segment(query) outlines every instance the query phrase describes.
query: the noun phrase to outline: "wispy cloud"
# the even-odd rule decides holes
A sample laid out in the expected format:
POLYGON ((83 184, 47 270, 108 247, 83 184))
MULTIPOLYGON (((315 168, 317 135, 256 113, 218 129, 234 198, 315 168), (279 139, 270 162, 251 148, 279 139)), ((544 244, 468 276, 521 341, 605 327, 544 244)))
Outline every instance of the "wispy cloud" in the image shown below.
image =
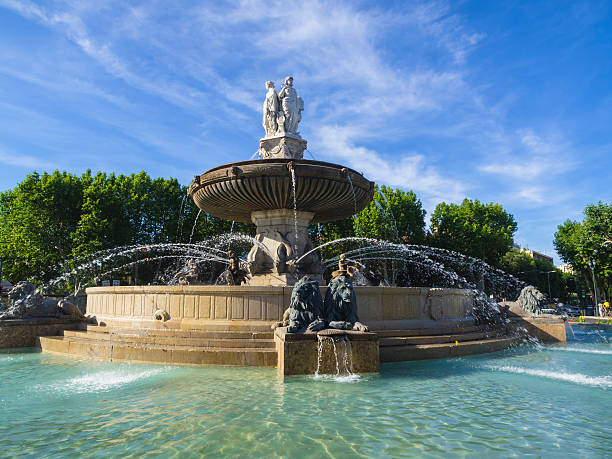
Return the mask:
MULTIPOLYGON (((558 182, 583 163, 580 144, 549 117, 528 111, 522 91, 532 83, 493 75, 492 68, 514 52, 514 46, 504 47, 497 27, 469 17, 470 6, 443 0, 418 0, 387 4, 341 1, 236 0, 215 2, 110 2, 0 0, 0 8, 28 19, 42 42, 0 42, 0 58, 5 64, 0 71, 0 97, 13 107, 0 114, 4 146, 10 146, 9 136, 63 159, 73 155, 76 162, 97 161, 91 166, 133 168, 140 163, 167 175, 167 163, 186 177, 191 163, 196 170, 216 165, 219 160, 246 159, 254 152, 262 132, 260 112, 265 80, 280 81, 293 73, 297 90, 306 102, 300 130, 318 159, 343 162, 378 182, 415 190, 430 209, 437 201, 460 201, 465 195, 487 201, 500 201, 516 210, 550 209, 554 202, 570 201, 575 190, 560 192, 558 182), (12 93, 5 81, 27 91, 12 93), (90 145, 103 156, 90 154, 90 145)), ((609 111, 603 101, 596 118, 606 121, 609 111)), ((565 27, 575 19, 563 19, 565 27)))
POLYGON ((507 153, 494 161, 479 167, 480 171, 511 180, 515 185, 513 191, 507 196, 513 200, 521 200, 534 205, 549 203, 553 194, 555 203, 570 196, 570 194, 561 192, 556 178, 577 166, 578 161, 574 153, 568 145, 543 139, 531 129, 522 129, 515 132, 512 140, 518 144, 509 149, 507 153))
POLYGON ((55 163, 41 159, 36 157, 25 155, 13 152, 9 153, 5 151, 0 150, 0 163, 9 166, 14 166, 23 167, 32 170, 45 170, 54 169, 59 166, 55 163))
POLYGON ((339 162, 345 163, 375 181, 406 189, 412 189, 424 198, 425 206, 430 210, 438 201, 458 201, 465 196, 466 186, 460 181, 451 179, 441 173, 435 168, 428 164, 424 156, 414 152, 406 152, 392 159, 384 158, 378 151, 355 145, 351 140, 352 136, 349 130, 336 127, 323 127, 320 131, 321 144, 328 156, 336 157, 339 162))

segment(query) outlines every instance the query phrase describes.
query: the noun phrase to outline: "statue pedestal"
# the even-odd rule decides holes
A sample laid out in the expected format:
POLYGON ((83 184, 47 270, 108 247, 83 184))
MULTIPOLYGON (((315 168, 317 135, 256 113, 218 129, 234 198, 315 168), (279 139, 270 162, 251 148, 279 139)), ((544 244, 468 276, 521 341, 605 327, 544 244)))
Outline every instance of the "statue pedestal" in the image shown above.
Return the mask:
MULTIPOLYGON (((285 327, 275 329, 275 339, 278 355, 278 361, 277 365, 279 373, 284 376, 295 375, 315 374, 318 368, 320 374, 328 374, 335 375, 337 370, 337 356, 334 352, 334 347, 331 343, 327 346, 322 346, 319 351, 318 333, 288 334, 285 327)), ((319 334, 327 335, 331 338, 335 336, 346 336, 350 345, 353 373, 379 373, 379 343, 377 334, 369 332, 345 331, 325 330, 319 334)), ((338 344, 337 348, 345 347, 338 344)))
POLYGON ((254 245, 248 255, 247 260, 252 278, 248 285, 271 285, 280 286, 293 285, 304 275, 319 275, 321 270, 320 261, 316 252, 307 256, 296 265, 294 261, 311 250, 313 246, 308 235, 308 227, 314 216, 314 212, 295 211, 288 209, 253 211, 250 217, 257 227, 255 239, 260 242, 254 245))
POLYGON ((298 135, 291 134, 287 134, 279 135, 260 139, 259 146, 259 156, 264 159, 273 158, 303 159, 303 155, 304 151, 307 147, 307 142, 298 135))

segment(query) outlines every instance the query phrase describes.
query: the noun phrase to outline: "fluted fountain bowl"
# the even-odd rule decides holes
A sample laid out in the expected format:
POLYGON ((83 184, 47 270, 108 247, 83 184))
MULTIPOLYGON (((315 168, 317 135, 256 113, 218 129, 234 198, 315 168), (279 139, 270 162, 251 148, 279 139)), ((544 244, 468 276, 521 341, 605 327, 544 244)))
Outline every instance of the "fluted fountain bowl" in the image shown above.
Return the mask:
POLYGON ((250 223, 252 211, 283 209, 294 209, 294 201, 291 168, 295 173, 296 207, 299 211, 314 212, 313 222, 324 222, 338 220, 350 216, 363 209, 373 199, 374 183, 364 178, 362 174, 340 165, 316 161, 275 158, 237 162, 216 167, 195 178, 189 190, 189 194, 199 208, 211 214, 224 219, 250 223))

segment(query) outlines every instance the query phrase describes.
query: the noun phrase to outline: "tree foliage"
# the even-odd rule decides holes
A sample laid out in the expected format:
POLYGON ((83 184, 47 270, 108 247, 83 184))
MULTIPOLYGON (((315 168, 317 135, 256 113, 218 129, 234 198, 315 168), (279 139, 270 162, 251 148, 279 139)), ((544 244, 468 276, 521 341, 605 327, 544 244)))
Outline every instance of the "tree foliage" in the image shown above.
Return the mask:
POLYGON ((42 284, 64 272, 76 260, 100 250, 121 246, 159 243, 199 241, 232 230, 254 235, 254 225, 228 222, 202 212, 196 222, 199 210, 186 195, 186 187, 179 184, 176 179, 151 178, 144 172, 127 176, 101 173, 93 175, 88 171, 80 177, 64 172, 57 171, 51 174, 30 173, 15 189, 0 193, 0 257, 4 257, 3 276, 13 282, 26 279, 42 284))
POLYGON ((600 293, 600 297, 609 298, 612 292, 611 278, 612 272, 612 204, 600 203, 589 205, 584 209, 584 218, 582 222, 567 220, 557 227, 557 231, 554 236, 554 246, 563 261, 571 265, 575 273, 582 278, 586 286, 592 291, 592 272, 588 262, 594 262, 594 272, 600 293))
POLYGON ((57 171, 51 174, 32 173, 14 189, 0 194, 0 256, 6 259, 3 265, 3 276, 17 280, 29 278, 39 282, 55 276, 62 272, 70 257, 73 247, 73 235, 79 225, 83 195, 82 181, 73 175, 57 171))
POLYGON ((423 242, 425 235, 425 211, 422 207, 422 203, 412 191, 404 191, 400 189, 394 189, 384 185, 380 187, 376 186, 373 199, 362 211, 358 213, 353 226, 356 234, 361 236, 398 242, 403 241, 418 244, 423 242))
POLYGON ((517 227, 514 217, 503 209, 501 205, 493 203, 485 204, 481 203, 477 200, 464 199, 461 205, 441 203, 437 205, 431 217, 431 232, 430 243, 435 246, 459 252, 466 255, 481 259, 494 266, 498 266, 504 254, 512 247, 513 237, 517 227))
POLYGON ((543 260, 535 260, 525 252, 512 248, 501 258, 500 265, 501 269, 508 273, 513 275, 528 284, 536 287, 542 292, 550 296, 550 299, 567 297, 567 276, 552 264, 543 260))

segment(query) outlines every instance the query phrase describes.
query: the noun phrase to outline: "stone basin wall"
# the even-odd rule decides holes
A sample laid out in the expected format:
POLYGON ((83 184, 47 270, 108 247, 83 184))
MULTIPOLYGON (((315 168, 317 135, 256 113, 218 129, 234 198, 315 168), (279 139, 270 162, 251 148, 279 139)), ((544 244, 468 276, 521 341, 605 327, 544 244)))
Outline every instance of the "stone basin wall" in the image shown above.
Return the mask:
POLYGON ((39 318, 37 319, 22 319, 0 320, 0 349, 30 347, 34 347, 36 343, 36 337, 41 336, 55 336, 60 335, 65 330, 72 330, 80 328, 84 326, 84 321, 68 318, 39 318))
MULTIPOLYGON (((226 286, 124 286, 120 287, 95 287, 87 289, 87 314, 96 317, 98 321, 117 326, 144 327, 155 326, 154 312, 159 309, 167 311, 170 317, 166 325, 174 325, 180 328, 199 328, 210 324, 267 325, 280 320, 290 301, 292 287, 226 286)), ((471 292, 459 289, 450 289, 398 287, 356 287, 359 314, 360 320, 374 330, 442 327, 463 322, 470 323, 473 300, 471 292)), ((324 297, 327 287, 322 287, 321 292, 324 297)))

